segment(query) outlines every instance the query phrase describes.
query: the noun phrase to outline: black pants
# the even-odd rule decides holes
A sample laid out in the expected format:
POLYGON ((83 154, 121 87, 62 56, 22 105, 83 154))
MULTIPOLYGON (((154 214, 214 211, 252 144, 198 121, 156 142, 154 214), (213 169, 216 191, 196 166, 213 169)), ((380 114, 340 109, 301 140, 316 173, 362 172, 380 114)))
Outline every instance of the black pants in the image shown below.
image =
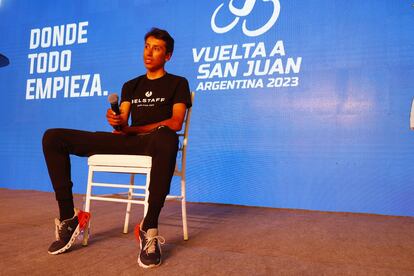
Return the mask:
POLYGON ((83 157, 87 157, 96 154, 127 154, 148 155, 152 157, 152 162, 151 177, 149 189, 149 205, 148 214, 156 214, 158 219, 159 212, 163 206, 170 189, 171 180, 174 172, 178 147, 178 135, 173 131, 167 127, 163 127, 153 132, 143 135, 130 136, 108 133, 110 132, 91 132, 68 129, 50 129, 46 131, 43 137, 43 150, 50 178, 58 201, 64 201, 73 200, 71 174, 71 168, 69 155, 72 154, 83 157))

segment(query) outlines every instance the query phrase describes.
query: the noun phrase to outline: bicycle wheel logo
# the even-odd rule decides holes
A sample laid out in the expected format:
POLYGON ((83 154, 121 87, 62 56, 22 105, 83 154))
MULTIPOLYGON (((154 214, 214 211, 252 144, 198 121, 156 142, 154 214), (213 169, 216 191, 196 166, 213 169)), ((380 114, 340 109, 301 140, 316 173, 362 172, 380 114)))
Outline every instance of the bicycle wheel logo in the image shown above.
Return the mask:
MULTIPOLYGON (((213 31, 220 34, 225 33, 229 31, 235 27, 239 23, 240 18, 248 16, 252 11, 255 5, 256 0, 246 0, 242 8, 236 8, 233 4, 234 0, 230 0, 228 7, 230 12, 235 16, 234 20, 228 25, 223 27, 217 26, 216 21, 216 17, 217 15, 224 5, 224 3, 220 4, 213 14, 211 18, 211 27, 213 31)), ((257 29, 252 30, 247 27, 247 19, 244 19, 242 25, 242 30, 245 35, 252 37, 258 36, 263 34, 269 30, 273 26, 277 20, 280 13, 280 4, 279 0, 261 0, 264 2, 273 2, 273 12, 269 20, 261 27, 257 29)))

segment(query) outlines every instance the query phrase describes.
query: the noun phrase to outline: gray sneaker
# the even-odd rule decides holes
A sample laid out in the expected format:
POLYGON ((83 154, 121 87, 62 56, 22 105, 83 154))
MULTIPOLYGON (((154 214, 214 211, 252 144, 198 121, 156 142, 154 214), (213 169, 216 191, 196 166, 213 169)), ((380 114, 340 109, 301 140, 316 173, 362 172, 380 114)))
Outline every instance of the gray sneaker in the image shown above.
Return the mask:
POLYGON ((161 247, 160 245, 165 243, 165 239, 161 236, 158 235, 158 229, 154 228, 148 229, 147 232, 141 230, 138 224, 135 229, 135 233, 136 237, 139 241, 140 245, 140 252, 138 258, 138 263, 140 267, 147 268, 157 267, 157 266, 161 265, 161 247))

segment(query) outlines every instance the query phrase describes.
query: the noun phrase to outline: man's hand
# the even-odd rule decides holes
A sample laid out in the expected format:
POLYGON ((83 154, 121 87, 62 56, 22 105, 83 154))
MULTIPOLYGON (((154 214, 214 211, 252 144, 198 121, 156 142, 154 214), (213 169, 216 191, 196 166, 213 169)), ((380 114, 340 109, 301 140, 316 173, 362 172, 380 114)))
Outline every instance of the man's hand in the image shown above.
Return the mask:
POLYGON ((113 110, 109 108, 106 113, 106 117, 109 124, 113 127, 118 126, 121 128, 128 125, 128 121, 130 109, 130 103, 125 101, 121 103, 120 108, 120 115, 116 115, 114 111, 113 110))
POLYGON ((108 122, 112 127, 119 126, 122 124, 122 119, 120 115, 116 115, 114 111, 111 111, 113 110, 109 108, 107 111, 106 116, 108 122))

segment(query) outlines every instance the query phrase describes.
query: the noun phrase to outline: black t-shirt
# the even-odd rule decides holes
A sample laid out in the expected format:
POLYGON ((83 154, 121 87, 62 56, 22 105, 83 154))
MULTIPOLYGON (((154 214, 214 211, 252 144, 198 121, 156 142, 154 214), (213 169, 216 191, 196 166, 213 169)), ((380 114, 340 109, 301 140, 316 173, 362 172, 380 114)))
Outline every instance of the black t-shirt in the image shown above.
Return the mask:
POLYGON ((131 126, 139 126, 159 122, 168 119, 172 117, 173 105, 177 103, 184 103, 188 108, 191 107, 191 97, 188 82, 185 78, 167 73, 163 77, 153 80, 148 79, 145 74, 129 81, 124 84, 122 90, 121 102, 126 101, 131 103, 131 126))

